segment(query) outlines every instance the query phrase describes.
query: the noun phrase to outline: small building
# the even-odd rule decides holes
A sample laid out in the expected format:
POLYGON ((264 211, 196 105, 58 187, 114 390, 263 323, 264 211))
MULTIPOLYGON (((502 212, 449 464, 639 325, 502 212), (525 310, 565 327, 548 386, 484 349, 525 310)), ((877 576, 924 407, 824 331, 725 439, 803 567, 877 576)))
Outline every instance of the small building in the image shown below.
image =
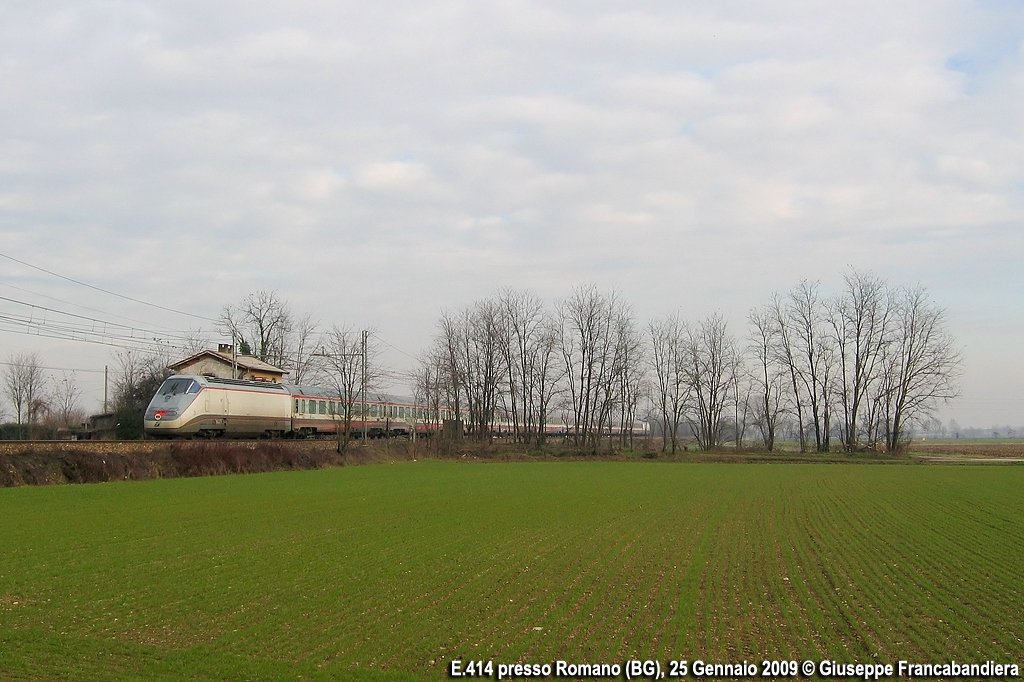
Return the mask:
POLYGON ((117 423, 117 415, 113 413, 103 413, 89 416, 87 420, 79 430, 67 430, 67 435, 58 435, 60 439, 79 440, 112 440, 116 439, 117 423))
POLYGON ((281 369, 248 355, 234 355, 232 345, 221 344, 217 351, 204 350, 169 366, 169 369, 178 374, 190 374, 232 379, 281 383, 287 371, 281 369))

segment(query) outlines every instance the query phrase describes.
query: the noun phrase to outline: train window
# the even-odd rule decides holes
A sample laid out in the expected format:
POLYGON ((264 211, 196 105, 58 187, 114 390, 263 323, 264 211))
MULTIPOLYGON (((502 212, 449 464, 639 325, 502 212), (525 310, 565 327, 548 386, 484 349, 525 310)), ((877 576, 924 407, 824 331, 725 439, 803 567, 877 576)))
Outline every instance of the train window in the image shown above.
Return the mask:
POLYGON ((300 402, 299 404, 299 399, 295 399, 295 405, 294 409, 297 414, 299 412, 300 402))
POLYGON ((326 401, 319 401, 319 413, 323 415, 327 414, 327 405, 326 401))
POLYGON ((335 403, 334 401, 330 401, 329 403, 328 401, 328 414, 331 415, 335 415, 336 412, 335 403))
POLYGON ((304 398, 301 402, 301 412, 304 413, 306 412, 306 401, 304 398))
POLYGON ((193 381, 190 379, 179 379, 168 379, 162 384, 159 390, 159 395, 178 395, 186 392, 189 386, 193 381))

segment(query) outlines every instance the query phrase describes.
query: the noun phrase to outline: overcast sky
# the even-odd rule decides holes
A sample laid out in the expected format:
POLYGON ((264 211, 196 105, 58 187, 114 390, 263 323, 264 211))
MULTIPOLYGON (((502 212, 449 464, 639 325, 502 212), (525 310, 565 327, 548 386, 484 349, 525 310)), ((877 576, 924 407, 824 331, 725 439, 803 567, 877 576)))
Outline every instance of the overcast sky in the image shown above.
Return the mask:
MULTIPOLYGON (((963 396, 942 415, 978 426, 1024 423, 1024 4, 1017 2, 676 2, 173 2, 0 2, 0 253, 85 283, 208 318, 255 289, 274 289, 298 311, 311 310, 322 323, 377 327, 380 338, 411 356, 427 347, 441 309, 461 307, 504 286, 527 287, 554 303, 583 281, 620 290, 642 320, 678 311, 692 320, 720 310, 742 335, 748 310, 805 278, 837 291, 849 266, 874 271, 896 284, 923 283, 948 313, 950 327, 965 350, 963 396)), ((116 315, 181 331, 211 323, 134 304, 0 258, 0 296, 106 320, 116 315)), ((31 337, 0 321, 0 355, 37 350, 47 366, 77 368, 92 410, 103 397, 97 371, 112 360, 112 348, 31 337)), ((22 305, 0 300, 0 315, 29 313, 22 305)), ((400 370, 412 359, 389 349, 386 360, 400 370)))

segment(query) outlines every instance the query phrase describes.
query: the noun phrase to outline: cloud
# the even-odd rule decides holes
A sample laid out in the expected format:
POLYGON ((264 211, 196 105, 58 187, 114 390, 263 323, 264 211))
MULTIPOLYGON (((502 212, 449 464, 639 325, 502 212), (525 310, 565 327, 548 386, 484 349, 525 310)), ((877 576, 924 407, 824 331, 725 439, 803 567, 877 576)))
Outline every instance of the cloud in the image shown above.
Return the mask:
POLYGON ((373 190, 388 191, 407 189, 421 185, 430 179, 430 171, 423 163, 409 162, 375 162, 357 172, 356 183, 359 187, 373 190))
MULTIPOLYGON (((483 296, 502 284, 532 285, 554 299, 582 280, 619 286, 645 316, 684 307, 695 314, 726 308, 740 321, 748 308, 803 277, 835 280, 848 264, 935 283, 935 297, 954 296, 972 268, 1010 276, 1024 246, 1009 234, 1024 218, 1024 83, 1019 10, 1011 5, 940 2, 777 3, 731 2, 701 7, 666 2, 555 4, 525 1, 414 3, 111 3, 86 1, 70 7, 36 2, 3 9, 0 44, 0 239, 26 257, 111 288, 166 298, 169 282, 153 265, 169 257, 198 263, 173 287, 176 305, 211 312, 257 288, 270 288, 331 321, 374 320, 402 347, 417 351, 439 310, 483 296)), ((962 307, 987 310, 987 294, 979 288, 962 307)))

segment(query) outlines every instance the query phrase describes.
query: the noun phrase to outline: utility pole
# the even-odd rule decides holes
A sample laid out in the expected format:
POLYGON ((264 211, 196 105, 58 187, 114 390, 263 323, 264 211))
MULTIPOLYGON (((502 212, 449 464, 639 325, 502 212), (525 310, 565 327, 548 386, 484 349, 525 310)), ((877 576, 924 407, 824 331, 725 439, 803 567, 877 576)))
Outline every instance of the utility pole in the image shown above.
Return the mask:
MULTIPOLYGON (((345 353, 334 355, 329 355, 326 348, 322 346, 312 354, 327 358, 352 358, 359 357, 361 361, 361 381, 360 400, 361 406, 360 417, 362 424, 362 443, 365 447, 368 438, 366 404, 366 390, 368 375, 367 358, 368 330, 362 330, 361 335, 361 346, 359 352, 345 353)), ((355 406, 349 405, 349 414, 355 406)), ((339 398, 346 398, 343 394, 339 393, 339 398)), ((355 396, 349 396, 349 401, 355 396)))
POLYGON ((108 400, 108 367, 109 366, 105 365, 104 370, 104 389, 103 410, 103 414, 107 414, 108 400))

